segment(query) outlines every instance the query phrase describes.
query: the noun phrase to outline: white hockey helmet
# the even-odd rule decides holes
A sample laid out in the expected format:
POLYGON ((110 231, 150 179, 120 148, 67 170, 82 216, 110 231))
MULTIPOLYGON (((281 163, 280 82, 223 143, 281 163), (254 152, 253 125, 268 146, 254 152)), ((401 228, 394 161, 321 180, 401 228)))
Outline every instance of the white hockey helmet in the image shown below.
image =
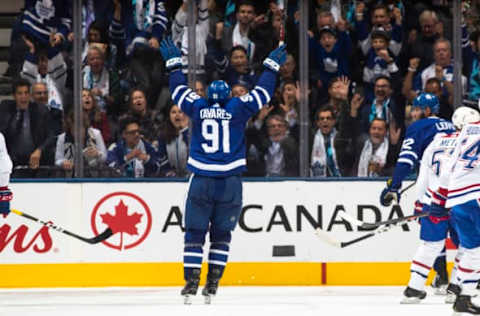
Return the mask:
POLYGON ((455 127, 459 130, 460 130, 466 125, 470 123, 472 123, 480 121, 480 113, 476 110, 472 108, 465 106, 461 106, 456 109, 452 116, 452 121, 455 127))

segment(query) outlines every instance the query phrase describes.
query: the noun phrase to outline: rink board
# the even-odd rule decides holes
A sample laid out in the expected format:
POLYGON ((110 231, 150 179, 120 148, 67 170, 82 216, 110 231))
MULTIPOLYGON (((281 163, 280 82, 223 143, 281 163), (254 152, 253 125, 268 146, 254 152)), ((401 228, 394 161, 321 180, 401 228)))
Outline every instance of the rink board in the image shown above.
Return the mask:
MULTIPOLYGON (((102 244, 90 245, 13 214, 0 223, 0 287, 154 286, 182 284, 182 264, 183 246, 182 215, 187 182, 162 182, 48 183, 15 183, 11 185, 15 195, 11 207, 45 220, 52 220, 55 224, 85 237, 91 237, 107 228, 107 223, 118 226, 120 231, 102 244)), ((229 264, 222 283, 232 285, 405 285, 409 276, 409 264, 418 244, 418 224, 412 223, 342 249, 335 248, 321 241, 314 233, 314 227, 319 226, 332 237, 341 241, 353 239, 367 233, 344 221, 337 215, 341 209, 367 222, 372 222, 411 214, 415 196, 415 189, 409 190, 402 198, 401 206, 383 207, 379 205, 378 198, 385 182, 373 181, 273 181, 273 182, 244 182, 244 207, 232 240, 229 264)), ((206 261, 207 246, 204 255, 206 261)))

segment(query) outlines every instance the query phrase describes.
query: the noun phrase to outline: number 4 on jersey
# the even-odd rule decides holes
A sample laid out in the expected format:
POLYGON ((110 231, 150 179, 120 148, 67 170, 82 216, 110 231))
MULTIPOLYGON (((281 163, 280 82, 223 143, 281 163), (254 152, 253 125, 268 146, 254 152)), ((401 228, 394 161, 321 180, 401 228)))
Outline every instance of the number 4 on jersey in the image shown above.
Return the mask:
POLYGON ((464 152, 461 156, 461 161, 465 161, 469 162, 465 165, 465 168, 471 169, 475 167, 475 163, 478 161, 480 152, 480 141, 478 141, 464 151, 466 152, 464 152))

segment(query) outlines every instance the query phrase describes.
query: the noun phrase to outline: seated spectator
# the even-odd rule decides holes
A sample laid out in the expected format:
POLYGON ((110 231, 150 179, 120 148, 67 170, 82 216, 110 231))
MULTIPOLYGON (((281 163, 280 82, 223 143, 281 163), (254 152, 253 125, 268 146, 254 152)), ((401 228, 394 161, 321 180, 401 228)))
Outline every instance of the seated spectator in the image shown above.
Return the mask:
POLYGON ((293 177, 299 175, 299 168, 298 145, 294 138, 288 135, 288 123, 282 116, 274 114, 267 118, 266 123, 268 139, 264 153, 265 167, 265 176, 270 177, 284 176, 285 177, 293 177))
POLYGON ((198 95, 202 97, 206 97, 206 87, 204 82, 200 80, 196 80, 195 85, 195 91, 198 95))
POLYGON ((26 56, 21 73, 21 76, 27 80, 32 84, 36 82, 42 82, 46 84, 48 93, 47 99, 48 97, 47 103, 43 103, 50 108, 57 109, 63 112, 64 108, 63 93, 65 86, 67 75, 67 66, 60 50, 56 47, 49 46, 48 49, 36 49, 33 43, 25 37, 24 40, 29 49, 26 56))
POLYGON ((107 117, 106 112, 101 110, 98 106, 94 97, 91 91, 92 90, 84 89, 82 91, 82 107, 83 111, 89 120, 89 125, 94 128, 99 130, 103 138, 105 144, 109 144, 112 140, 112 136, 111 125, 107 117))
POLYGON ((353 133, 353 145, 352 147, 355 164, 354 165, 352 176, 367 177, 392 176, 398 154, 401 144, 399 141, 401 129, 394 130, 390 128, 390 133, 387 133, 387 122, 382 119, 376 118, 370 123, 369 133, 353 133))
POLYGON ((244 95, 248 94, 249 91, 246 86, 245 86, 241 84, 236 84, 232 86, 232 97, 240 97, 244 95))
POLYGON ((280 96, 280 100, 275 100, 277 106, 274 110, 274 113, 278 114, 284 117, 288 124, 288 128, 291 134, 298 143, 299 137, 299 89, 296 82, 292 81, 286 81, 281 88, 280 96))
POLYGON ((166 176, 187 177, 190 173, 187 169, 187 161, 189 153, 189 131, 188 127, 189 121, 188 117, 183 113, 177 105, 172 104, 168 110, 168 116, 162 129, 158 141, 158 151, 160 157, 167 156, 169 165, 174 169, 167 171, 166 176))
POLYGON ((342 175, 338 162, 338 158, 334 144, 337 133, 335 128, 336 122, 336 117, 334 109, 329 106, 324 106, 318 110, 315 116, 315 122, 316 130, 313 141, 313 147, 311 153, 311 177, 338 177, 342 175))
POLYGON ((95 46, 89 48, 87 56, 87 66, 84 67, 83 72, 83 88, 91 91, 100 109, 107 112, 108 115, 117 116, 125 111, 124 102, 124 94, 120 84, 120 80, 117 72, 113 70, 108 70, 105 66, 105 57, 103 51, 95 46))
POLYGON ((286 61, 280 68, 278 81, 277 86, 281 86, 285 81, 290 80, 296 81, 298 80, 298 76, 296 70, 296 62, 292 54, 288 54, 287 57, 286 61))
POLYGON ((135 118, 139 122, 140 126, 140 132, 143 140, 153 144, 157 141, 159 134, 159 129, 161 124, 160 115, 155 111, 150 110, 147 105, 147 100, 145 91, 141 88, 135 88, 131 90, 129 98, 129 109, 126 114, 122 115, 120 118, 120 120, 130 117, 135 118))
POLYGON ((440 109, 437 115, 442 118, 447 120, 451 120, 454 111, 453 104, 453 93, 451 94, 445 95, 442 86, 442 82, 438 78, 434 77, 427 80, 424 92, 431 93, 436 95, 439 101, 440 105, 440 109))
POLYGON ((58 135, 63 132, 63 111, 57 108, 51 107, 48 106, 48 98, 49 94, 47 86, 44 82, 37 82, 32 84, 32 100, 39 105, 44 106, 48 109, 50 114, 51 120, 51 127, 54 135, 58 135))
MULTIPOLYGON (((103 167, 107 155, 107 151, 100 131, 90 126, 88 117, 86 115, 82 115, 85 138, 83 147, 84 171, 84 175, 87 177, 94 177, 98 175, 98 167, 103 167)), ((74 159, 75 157, 75 141, 73 129, 74 127, 74 112, 69 112, 65 119, 65 132, 59 135, 56 142, 55 161, 55 165, 59 167, 65 171, 65 176, 72 176, 75 165, 74 159)))
POLYGON ((18 166, 27 167, 32 170, 20 170, 12 175, 15 177, 33 177, 37 174, 36 170, 41 166, 53 165, 53 153, 51 150, 54 143, 54 138, 49 110, 44 106, 31 102, 30 82, 24 79, 19 79, 13 83, 13 94, 14 100, 5 100, 0 103, 0 131, 5 137, 7 148, 13 163, 14 168, 18 166))
POLYGON ((122 137, 120 140, 110 146, 107 155, 106 164, 112 168, 116 169, 125 177, 133 177, 137 178, 142 177, 152 177, 156 175, 161 166, 160 160, 158 154, 150 143, 141 139, 139 122, 133 118, 125 118, 120 124, 120 129, 122 137))

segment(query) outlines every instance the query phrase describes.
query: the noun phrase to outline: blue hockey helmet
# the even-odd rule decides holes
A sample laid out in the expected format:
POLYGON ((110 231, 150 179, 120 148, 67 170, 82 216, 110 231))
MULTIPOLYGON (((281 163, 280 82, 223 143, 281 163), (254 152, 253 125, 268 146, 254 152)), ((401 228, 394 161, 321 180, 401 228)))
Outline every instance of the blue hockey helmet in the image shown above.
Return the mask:
POLYGON ((429 93, 420 93, 413 101, 413 107, 418 107, 424 110, 425 110, 428 106, 433 114, 437 114, 439 111, 440 106, 438 98, 433 94, 429 93))
POLYGON ((230 97, 231 89, 230 87, 225 81, 221 80, 214 80, 208 87, 207 92, 207 96, 210 103, 218 103, 223 104, 230 97))

